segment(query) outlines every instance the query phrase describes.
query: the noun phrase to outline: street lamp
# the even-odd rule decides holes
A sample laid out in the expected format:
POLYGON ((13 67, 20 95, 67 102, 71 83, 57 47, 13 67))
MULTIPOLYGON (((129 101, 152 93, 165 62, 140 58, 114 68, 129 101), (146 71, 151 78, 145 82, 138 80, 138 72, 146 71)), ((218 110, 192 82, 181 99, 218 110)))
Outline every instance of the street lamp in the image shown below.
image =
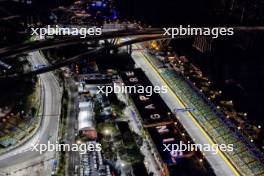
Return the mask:
POLYGON ((103 132, 106 137, 106 140, 108 138, 109 142, 108 140, 109 143, 112 139, 112 131, 109 129, 105 129, 104 132, 103 132), (108 137, 107 137, 107 136, 108 136, 108 137))
POLYGON ((104 132, 105 135, 111 135, 112 133, 111 129, 105 129, 104 132))
POLYGON ((121 167, 125 167, 125 164, 122 160, 121 163, 121 167))
POLYGON ((76 141, 77 144, 81 144, 81 141, 79 140, 76 141))
POLYGON ((104 130, 105 135, 109 135, 110 133, 111 132, 107 129, 104 130))

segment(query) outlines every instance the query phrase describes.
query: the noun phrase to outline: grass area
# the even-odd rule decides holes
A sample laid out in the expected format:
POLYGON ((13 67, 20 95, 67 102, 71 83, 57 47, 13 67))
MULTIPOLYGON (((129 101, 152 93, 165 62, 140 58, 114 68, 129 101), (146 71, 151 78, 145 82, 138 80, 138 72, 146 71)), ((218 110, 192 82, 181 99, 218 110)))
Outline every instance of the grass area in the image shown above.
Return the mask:
POLYGON ((34 117, 35 117, 35 114, 36 116, 38 110, 39 110, 40 101, 39 97, 40 99, 40 84, 36 84, 33 89, 33 91, 30 95, 25 98, 25 107, 26 113, 31 113, 31 116, 34 117))
POLYGON ((144 157, 141 153, 139 149, 139 148, 142 144, 143 141, 142 138, 135 133, 131 131, 127 122, 117 122, 117 126, 118 126, 120 132, 120 136, 122 140, 121 145, 117 146, 117 151, 119 154, 121 159, 127 163, 133 164, 141 161, 145 158, 144 157))
POLYGON ((108 98, 110 102, 111 106, 113 110, 113 114, 112 118, 106 120, 102 120, 100 116, 101 110, 102 112, 102 107, 100 107, 100 103, 95 103, 95 110, 97 125, 97 131, 99 134, 99 139, 102 146, 102 150, 105 158, 108 160, 115 162, 118 154, 122 160, 128 164, 131 164, 139 162, 143 160, 144 156, 141 154, 139 149, 140 143, 140 140, 142 145, 142 138, 131 131, 130 130, 127 122, 120 122, 119 120, 127 118, 126 117, 124 112, 127 105, 121 101, 117 98, 116 94, 111 94, 108 98), (118 124, 121 123, 125 123, 126 127, 121 130, 118 124), (119 119, 118 121, 114 119, 119 119))
MULTIPOLYGON (((30 79, 32 80, 22 81, 23 80, 17 81, 22 83, 20 86, 12 87, 5 91, 0 91, 6 93, 0 98, 3 106, 8 106, 12 111, 5 116, 1 118, 0 126, 1 130, 0 140, 4 146, 15 144, 23 139, 27 136, 37 127, 38 121, 41 118, 35 117, 38 113, 40 106, 40 86, 37 82, 35 78, 30 79)), ((5 86, 7 85, 3 85, 2 90, 5 86)), ((13 84, 11 83, 7 82, 7 84, 13 84)))
POLYGON ((95 116, 96 118, 95 119, 96 121, 99 120, 100 117, 103 110, 103 109, 99 102, 97 101, 95 101, 94 110, 95 116))
POLYGON ((108 98, 109 98, 110 103, 111 101, 111 106, 113 110, 113 114, 119 118, 122 118, 120 119, 124 118, 124 110, 126 106, 126 104, 118 99, 116 95, 117 94, 111 93, 108 98))
MULTIPOLYGON (((64 86, 63 91, 62 98, 61 102, 62 106, 60 120, 60 125, 59 136, 62 138, 60 139, 64 139, 66 134, 66 127, 67 123, 68 109, 69 98, 68 91, 67 91, 64 86)), ((65 174, 66 157, 66 153, 62 151, 61 150, 59 157, 59 163, 57 173, 58 176, 64 176, 65 174)))

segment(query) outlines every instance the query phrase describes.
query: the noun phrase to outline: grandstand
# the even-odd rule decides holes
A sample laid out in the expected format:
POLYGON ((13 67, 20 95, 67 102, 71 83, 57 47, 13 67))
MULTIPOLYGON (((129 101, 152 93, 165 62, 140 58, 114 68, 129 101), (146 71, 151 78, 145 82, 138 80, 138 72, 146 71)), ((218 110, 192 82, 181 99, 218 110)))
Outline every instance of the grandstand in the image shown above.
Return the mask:
MULTIPOLYGON (((264 160, 263 153, 258 150, 250 140, 245 137, 240 131, 238 131, 237 127, 228 120, 218 108, 212 103, 187 79, 181 74, 171 69, 162 69, 159 73, 164 79, 168 84, 174 92, 181 100, 184 105, 188 108, 195 109, 193 112, 190 112, 201 126, 203 128, 216 144, 234 144, 234 150, 231 152, 223 152, 226 156, 233 164, 241 174, 246 175, 264 175, 264 166, 263 162, 264 160)), ((159 61, 152 56, 148 55, 150 57, 145 57, 154 65, 159 61)), ((176 112, 179 117, 180 113, 176 112)))

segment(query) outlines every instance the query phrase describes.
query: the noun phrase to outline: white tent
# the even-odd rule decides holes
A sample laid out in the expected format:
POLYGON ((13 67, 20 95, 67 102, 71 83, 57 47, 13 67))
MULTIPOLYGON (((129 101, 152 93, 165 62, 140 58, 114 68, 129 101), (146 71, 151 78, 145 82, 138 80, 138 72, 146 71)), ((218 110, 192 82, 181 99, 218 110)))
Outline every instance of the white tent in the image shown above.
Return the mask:
POLYGON ((79 131, 84 130, 95 130, 94 119, 93 102, 91 101, 87 102, 80 102, 79 105, 80 111, 78 115, 78 129, 79 131))

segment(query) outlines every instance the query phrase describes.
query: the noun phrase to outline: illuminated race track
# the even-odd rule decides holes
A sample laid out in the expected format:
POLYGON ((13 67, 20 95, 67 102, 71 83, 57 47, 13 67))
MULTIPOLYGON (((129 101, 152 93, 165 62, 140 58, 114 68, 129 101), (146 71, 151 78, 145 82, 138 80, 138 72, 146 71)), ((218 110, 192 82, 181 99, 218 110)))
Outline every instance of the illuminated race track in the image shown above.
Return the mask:
MULTIPOLYGON (((152 32, 148 31, 134 31, 130 32, 126 31, 120 32, 110 32, 101 36, 95 37, 90 37, 82 39, 75 37, 70 37, 66 39, 62 40, 50 40, 40 41, 28 44, 24 44, 23 46, 20 46, 15 49, 11 47, 10 48, 0 49, 0 56, 1 60, 11 59, 13 57, 23 54, 38 50, 45 49, 60 47, 66 46, 88 41, 95 40, 101 40, 115 38, 130 36, 142 36, 135 39, 128 41, 123 42, 115 46, 108 46, 97 49, 90 51, 88 51, 70 58, 59 63, 33 71, 23 74, 19 74, 11 75, 3 77, 0 77, 0 79, 15 78, 23 76, 28 76, 45 73, 51 71, 78 61, 84 57, 88 57, 95 56, 99 53, 109 50, 141 42, 150 40, 165 39, 161 34, 162 31, 159 29, 157 30, 152 30, 152 32)), ((236 170, 228 160, 224 160, 220 158, 226 158, 222 155, 218 158, 222 161, 226 162, 228 166, 226 167, 232 168, 226 173, 232 173, 235 175, 239 175, 236 170)), ((171 89, 170 93, 174 103, 176 96, 171 89)), ((201 135, 206 136, 205 132, 201 130, 201 135)), ((154 68, 152 72, 157 74, 154 68)), ((186 38, 186 36, 179 37, 177 38, 186 38)), ((164 83, 162 78, 160 82, 164 83)), ((183 105, 177 105, 181 107, 183 105)), ((187 122, 190 123, 190 121, 187 122)))
MULTIPOLYGON (((0 176, 2 172, 11 172, 41 163, 43 160, 47 171, 51 170, 49 160, 55 156, 55 151, 47 152, 41 155, 40 153, 32 150, 32 145, 40 143, 47 144, 48 140, 55 144, 57 140, 61 105, 61 90, 59 84, 54 75, 54 73, 50 72, 45 74, 40 75, 39 77, 41 84, 41 93, 42 91, 41 99, 42 105, 38 115, 42 118, 39 126, 35 134, 30 138, 24 142, 21 143, 15 148, 0 154, 0 176)), ((46 64, 45 58, 38 52, 33 52, 29 54, 28 59, 32 64, 46 64)), ((45 172, 44 175, 49 175, 49 172, 45 172)))
MULTIPOLYGON (((161 86, 166 85, 169 89, 168 94, 162 94, 161 96, 169 107, 173 110, 176 108, 180 109, 184 108, 185 109, 191 105, 186 103, 181 94, 172 87, 168 80, 163 77, 162 74, 163 71, 156 66, 150 59, 150 55, 146 54, 146 51, 142 50, 137 51, 132 53, 132 57, 136 63, 137 66, 144 70, 146 74, 151 81, 153 85, 157 85, 161 86)), ((248 172, 248 175, 260 175, 264 173, 262 165, 261 156, 257 155, 254 152, 248 151, 252 148, 247 148, 249 149, 242 152, 249 152, 248 158, 255 158, 255 161, 250 161, 251 166, 253 163, 255 167, 260 169, 250 170, 250 171, 240 166, 243 160, 237 161, 237 154, 229 154, 225 152, 220 151, 217 155, 210 153, 205 152, 205 156, 215 171, 216 175, 228 175, 226 176, 235 175, 244 175, 248 172)), ((185 111, 187 112, 177 112, 179 120, 195 142, 199 144, 218 144, 222 142, 216 142, 214 137, 211 136, 211 133, 208 128, 204 127, 200 121, 196 118, 193 112, 185 111)), ((136 49, 137 48, 143 47, 139 45, 136 45, 136 49)), ((238 148, 234 148, 234 152, 238 150, 238 148)), ((241 142, 245 145, 248 144, 241 142)))

